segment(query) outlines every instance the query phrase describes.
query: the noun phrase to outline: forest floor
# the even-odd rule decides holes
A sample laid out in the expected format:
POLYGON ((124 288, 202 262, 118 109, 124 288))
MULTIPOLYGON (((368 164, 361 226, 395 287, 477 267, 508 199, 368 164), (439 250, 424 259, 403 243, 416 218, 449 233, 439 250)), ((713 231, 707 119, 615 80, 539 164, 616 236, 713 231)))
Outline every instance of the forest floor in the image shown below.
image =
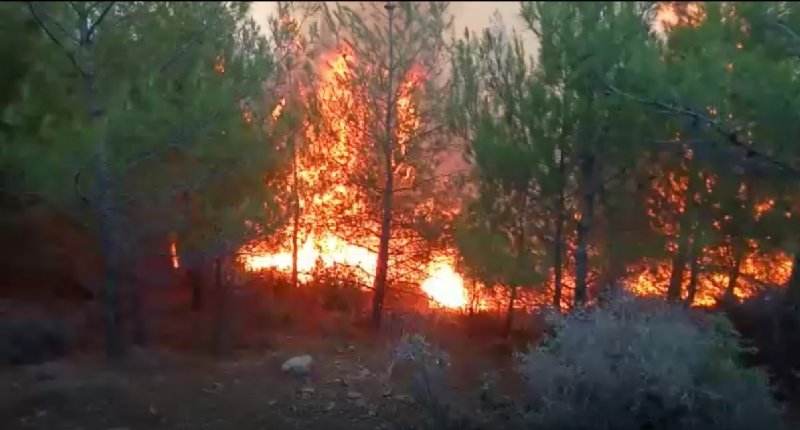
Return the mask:
MULTIPOLYGON (((286 331, 272 337, 270 345, 236 352, 230 359, 216 360, 209 356, 157 349, 132 349, 125 360, 112 364, 97 353, 78 355, 43 364, 0 369, 0 429, 80 430, 197 429, 421 429, 428 418, 425 408, 414 400, 411 391, 411 375, 399 369, 390 379, 386 377, 393 343, 373 333, 347 337, 299 334, 286 331), (310 377, 292 376, 281 371, 281 365, 287 358, 308 353, 315 359, 310 377)), ((479 397, 482 375, 489 371, 497 381, 511 379, 509 354, 498 356, 491 342, 475 342, 455 335, 445 347, 453 360, 446 385, 452 402, 458 406, 460 412, 479 420, 481 407, 479 397)))

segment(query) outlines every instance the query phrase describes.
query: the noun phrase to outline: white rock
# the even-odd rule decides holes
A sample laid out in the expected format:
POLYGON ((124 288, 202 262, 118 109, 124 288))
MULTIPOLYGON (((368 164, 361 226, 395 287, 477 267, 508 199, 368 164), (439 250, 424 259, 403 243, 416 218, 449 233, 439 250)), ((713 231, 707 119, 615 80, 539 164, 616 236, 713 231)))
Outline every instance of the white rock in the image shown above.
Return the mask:
POLYGON ((310 355, 299 355, 291 358, 284 362, 281 368, 284 372, 292 373, 300 375, 306 375, 310 373, 313 360, 310 355))

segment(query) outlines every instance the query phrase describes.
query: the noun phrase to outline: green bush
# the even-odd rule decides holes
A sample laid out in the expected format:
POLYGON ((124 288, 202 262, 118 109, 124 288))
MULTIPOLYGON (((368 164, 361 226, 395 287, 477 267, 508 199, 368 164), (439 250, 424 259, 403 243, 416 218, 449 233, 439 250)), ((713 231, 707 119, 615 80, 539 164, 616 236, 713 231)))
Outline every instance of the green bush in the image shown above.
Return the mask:
POLYGON ((521 370, 530 388, 530 407, 526 417, 536 429, 569 430, 714 430, 783 429, 782 412, 773 398, 766 378, 759 370, 743 368, 737 361, 741 353, 737 335, 728 320, 722 315, 696 315, 689 310, 639 298, 620 297, 601 308, 587 309, 556 320, 554 334, 546 338, 540 346, 522 358, 521 370))

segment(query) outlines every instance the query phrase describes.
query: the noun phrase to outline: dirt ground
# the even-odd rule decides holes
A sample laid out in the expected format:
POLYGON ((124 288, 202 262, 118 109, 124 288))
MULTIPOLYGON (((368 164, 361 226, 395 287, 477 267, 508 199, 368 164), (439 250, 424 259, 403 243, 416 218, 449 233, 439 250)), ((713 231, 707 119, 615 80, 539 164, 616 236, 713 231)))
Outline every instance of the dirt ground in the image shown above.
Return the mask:
MULTIPOLYGON (((269 346, 238 351, 230 359, 216 360, 208 356, 156 349, 133 349, 124 361, 111 365, 100 355, 82 355, 34 366, 13 367, 0 370, 0 429, 78 430, 205 429, 422 429, 429 416, 412 395, 411 374, 401 366, 394 369, 392 377, 386 377, 393 343, 381 335, 349 336, 349 340, 334 336, 299 334, 286 330, 284 334, 272 336, 269 346), (281 363, 298 354, 310 354, 314 359, 312 375, 306 377, 292 376, 281 371, 281 363)), ((446 399, 458 405, 460 413, 471 415, 476 423, 480 420, 480 387, 487 372, 500 381, 508 361, 503 354, 497 354, 490 342, 471 342, 466 338, 451 337, 445 348, 451 357, 446 399)))

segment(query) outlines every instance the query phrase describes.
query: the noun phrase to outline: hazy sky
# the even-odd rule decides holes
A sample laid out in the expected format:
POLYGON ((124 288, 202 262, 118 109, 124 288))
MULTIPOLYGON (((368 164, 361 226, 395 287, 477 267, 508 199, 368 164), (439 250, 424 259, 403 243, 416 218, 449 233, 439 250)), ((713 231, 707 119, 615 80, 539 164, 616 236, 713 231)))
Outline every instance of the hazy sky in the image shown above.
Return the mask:
MULTIPOLYGON (((524 24, 519 14, 520 2, 490 2, 450 2, 450 8, 454 16, 454 29, 457 36, 462 37, 465 26, 473 31, 479 31, 491 25, 491 21, 495 11, 499 12, 502 17, 503 22, 509 30, 513 28, 520 30, 524 37, 526 47, 531 54, 536 45, 535 39, 530 31, 524 31, 524 24)), ((275 2, 254 2, 252 13, 262 28, 266 28, 266 19, 275 9, 275 2)))

